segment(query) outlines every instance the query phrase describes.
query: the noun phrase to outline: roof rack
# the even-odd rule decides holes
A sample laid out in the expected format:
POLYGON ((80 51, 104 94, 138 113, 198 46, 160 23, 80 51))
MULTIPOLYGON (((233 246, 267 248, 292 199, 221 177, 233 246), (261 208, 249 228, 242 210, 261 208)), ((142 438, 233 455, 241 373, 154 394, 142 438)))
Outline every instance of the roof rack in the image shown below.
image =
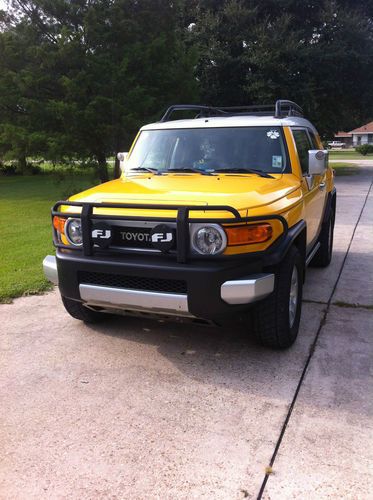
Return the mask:
POLYGON ((214 107, 203 105, 174 105, 170 106, 161 118, 160 122, 165 122, 170 121, 174 112, 179 111, 197 111, 195 118, 209 117, 246 115, 255 116, 272 116, 276 118, 283 118, 289 116, 293 116, 304 117, 303 109, 299 105, 292 101, 286 100, 277 100, 274 105, 260 105, 238 106, 228 107, 222 106, 214 107))
POLYGON ((172 114, 176 111, 196 111, 198 112, 195 118, 206 117, 228 115, 220 108, 212 107, 204 105, 171 105, 167 110, 159 122, 165 122, 169 121, 172 114))
POLYGON ((292 101, 286 100, 277 100, 275 104, 275 117, 278 118, 289 116, 296 116, 303 117, 304 115, 303 109, 299 105, 292 101))

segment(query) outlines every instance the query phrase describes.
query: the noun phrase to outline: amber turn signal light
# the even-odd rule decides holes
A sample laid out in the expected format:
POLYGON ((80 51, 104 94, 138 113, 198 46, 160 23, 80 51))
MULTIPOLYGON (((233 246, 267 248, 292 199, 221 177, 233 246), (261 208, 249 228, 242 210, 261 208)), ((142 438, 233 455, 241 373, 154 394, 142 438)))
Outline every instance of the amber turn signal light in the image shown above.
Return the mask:
POLYGON ((229 227, 224 228, 227 235, 228 242, 228 246, 234 246, 252 244, 257 243, 261 243, 269 240, 272 236, 273 230, 271 225, 266 223, 260 224, 254 224, 229 227))
POLYGON ((59 233, 64 234, 64 229, 66 221, 66 219, 62 217, 54 216, 53 219, 53 225, 54 227, 59 233))

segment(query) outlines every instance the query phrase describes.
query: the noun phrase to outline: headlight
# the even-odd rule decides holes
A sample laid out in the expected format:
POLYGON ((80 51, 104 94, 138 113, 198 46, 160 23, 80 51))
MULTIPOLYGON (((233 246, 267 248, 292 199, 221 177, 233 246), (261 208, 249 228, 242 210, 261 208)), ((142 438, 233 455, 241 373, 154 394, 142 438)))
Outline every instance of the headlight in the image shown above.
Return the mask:
POLYGON ((191 240, 193 249, 201 254, 210 255, 215 255, 221 253, 226 247, 227 243, 227 239, 224 230, 220 226, 215 224, 208 225, 196 224, 192 229, 191 240))
POLYGON ((66 223, 65 228, 65 234, 68 241, 73 245, 77 246, 81 246, 83 242, 82 234, 81 221, 80 219, 69 218, 66 223))

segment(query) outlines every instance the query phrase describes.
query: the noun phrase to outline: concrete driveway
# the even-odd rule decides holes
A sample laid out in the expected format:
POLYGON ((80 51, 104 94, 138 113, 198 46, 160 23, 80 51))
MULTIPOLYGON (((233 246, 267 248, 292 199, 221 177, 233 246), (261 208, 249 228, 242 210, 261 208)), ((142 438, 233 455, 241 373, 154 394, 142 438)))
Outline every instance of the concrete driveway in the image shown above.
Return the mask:
POLYGON ((294 347, 285 352, 271 352, 255 345, 242 328, 221 329, 126 318, 109 318, 104 325, 89 327, 69 317, 64 311, 57 293, 18 299, 13 304, 0 306, 1 338, 0 499, 155 499, 326 498, 373 499, 373 384, 372 380, 373 330, 373 169, 363 168, 360 175, 338 178, 338 207, 333 264, 326 270, 310 269, 306 287, 300 335, 294 347))

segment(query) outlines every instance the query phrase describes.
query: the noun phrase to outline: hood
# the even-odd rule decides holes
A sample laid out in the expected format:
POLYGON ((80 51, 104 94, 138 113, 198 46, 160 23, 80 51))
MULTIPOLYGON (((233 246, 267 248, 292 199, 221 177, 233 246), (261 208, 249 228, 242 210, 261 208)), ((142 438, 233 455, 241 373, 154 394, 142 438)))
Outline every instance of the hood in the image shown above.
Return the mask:
POLYGON ((229 205, 240 211, 242 215, 246 215, 247 210, 269 205, 287 196, 299 188, 299 180, 291 174, 275 174, 272 179, 253 175, 244 175, 232 174, 204 176, 196 174, 145 175, 139 174, 122 178, 102 184, 71 197, 70 201, 82 201, 118 203, 204 205, 229 205))

